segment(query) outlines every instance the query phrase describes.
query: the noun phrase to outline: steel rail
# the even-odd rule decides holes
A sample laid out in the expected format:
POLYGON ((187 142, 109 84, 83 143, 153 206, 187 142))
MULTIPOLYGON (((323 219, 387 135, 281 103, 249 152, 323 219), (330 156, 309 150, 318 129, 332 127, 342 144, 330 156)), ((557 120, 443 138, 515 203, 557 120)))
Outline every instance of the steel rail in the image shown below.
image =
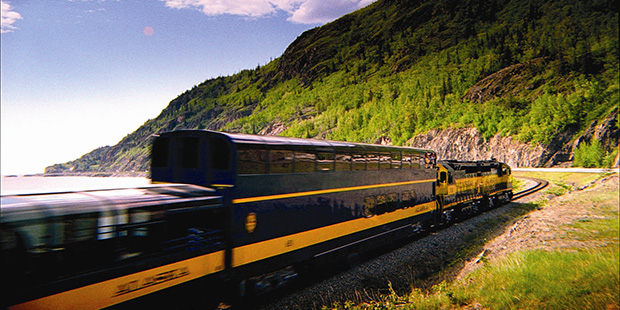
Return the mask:
POLYGON ((541 190, 548 186, 549 182, 545 180, 536 178, 526 177, 521 177, 517 177, 521 179, 526 179, 537 183, 536 185, 527 189, 521 191, 515 194, 514 194, 512 199, 513 201, 529 195, 541 190))

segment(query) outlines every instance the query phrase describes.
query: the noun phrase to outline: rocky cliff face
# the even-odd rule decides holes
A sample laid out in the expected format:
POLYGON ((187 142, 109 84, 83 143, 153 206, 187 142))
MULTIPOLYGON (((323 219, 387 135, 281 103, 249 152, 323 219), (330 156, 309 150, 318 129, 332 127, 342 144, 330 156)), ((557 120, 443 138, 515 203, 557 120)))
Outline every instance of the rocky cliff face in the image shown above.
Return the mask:
MULTIPOLYGON (((437 152, 440 159, 474 160, 481 160, 493 158, 505 162, 513 167, 537 167, 570 166, 573 159, 574 152, 581 143, 588 142, 592 139, 598 139, 603 147, 608 151, 618 147, 618 140, 620 133, 617 123, 618 114, 616 111, 601 121, 594 121, 583 134, 579 135, 577 139, 572 140, 576 133, 575 128, 569 128, 560 135, 554 138, 549 145, 533 145, 515 140, 511 137, 504 137, 497 135, 485 141, 482 135, 474 128, 451 128, 444 130, 432 130, 424 134, 419 135, 408 141, 411 146, 431 149, 437 152)), ((614 166, 618 167, 620 158, 616 158, 614 166)))
POLYGON ((498 160, 506 163, 513 167, 536 167, 544 165, 548 159, 547 152, 542 146, 537 146, 533 147, 527 144, 515 140, 511 137, 502 137, 497 135, 486 141, 478 131, 474 128, 451 128, 444 130, 432 130, 424 134, 417 136, 409 141, 410 146, 431 149, 437 152, 440 159, 475 160, 482 160, 494 158, 498 160))

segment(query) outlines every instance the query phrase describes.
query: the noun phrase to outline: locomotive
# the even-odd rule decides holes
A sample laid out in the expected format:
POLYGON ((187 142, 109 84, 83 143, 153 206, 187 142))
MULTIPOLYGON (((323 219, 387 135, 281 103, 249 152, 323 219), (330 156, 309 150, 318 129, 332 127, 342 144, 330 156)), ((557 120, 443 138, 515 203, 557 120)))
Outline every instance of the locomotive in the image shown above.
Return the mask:
POLYGON ((63 308, 96 309, 110 307, 129 307, 151 303, 161 306, 166 302, 203 301, 217 303, 222 296, 236 297, 270 291, 295 278, 299 272, 344 260, 429 229, 433 229, 508 201, 512 198, 509 166, 496 160, 468 162, 437 160, 434 151, 415 148, 305 139, 224 133, 205 130, 180 130, 157 135, 152 146, 151 171, 152 187, 43 194, 1 196, 2 211, 0 226, 3 276, 11 285, 2 306, 16 309, 63 308))

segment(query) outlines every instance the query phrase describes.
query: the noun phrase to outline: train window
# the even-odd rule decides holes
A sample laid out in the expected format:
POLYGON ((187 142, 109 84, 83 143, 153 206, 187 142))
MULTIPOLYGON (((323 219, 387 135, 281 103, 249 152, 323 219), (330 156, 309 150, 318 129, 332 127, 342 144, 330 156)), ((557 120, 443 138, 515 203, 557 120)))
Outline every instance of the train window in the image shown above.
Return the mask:
POLYGON ((316 160, 316 156, 313 152, 307 151, 295 151, 295 172, 300 173, 311 172, 315 171, 316 160))
POLYGON ((142 210, 138 211, 134 211, 130 213, 130 221, 133 225, 132 224, 133 229, 131 230, 130 235, 134 236, 143 237, 148 235, 148 228, 143 225, 139 225, 149 222, 149 212, 142 210))
POLYGON ((165 137, 158 137, 154 142, 152 148, 152 163, 153 167, 160 168, 167 167, 169 158, 169 138, 165 137))
POLYGON ((199 168, 200 146, 200 139, 197 137, 183 137, 181 140, 181 144, 179 148, 179 163, 182 168, 199 168))
POLYGON ((28 251, 35 251, 36 248, 45 246, 49 240, 48 225, 40 219, 36 221, 30 221, 23 225, 17 226, 15 229, 24 240, 24 242, 28 251))
POLYGON ((388 203, 389 203, 391 208, 392 208, 392 211, 396 209, 397 208, 397 204, 399 200, 399 194, 397 193, 389 193, 387 197, 388 203))
POLYGON ((445 171, 441 171, 440 174, 439 178, 440 182, 441 183, 445 183, 447 180, 447 173, 445 171))
POLYGON ((118 236, 121 237, 118 241, 117 248, 117 258, 123 260, 141 256, 161 250, 161 244, 164 230, 163 212, 141 208, 139 209, 128 209, 128 224, 126 219, 120 220, 117 229, 118 236))
POLYGON ((403 191, 401 194, 401 199, 403 207, 410 207, 415 205, 415 194, 414 190, 409 190, 411 191, 403 191))
POLYGON ((368 154, 366 155, 367 163, 367 170, 378 170, 379 168, 379 156, 376 154, 368 154))
POLYGON ((364 155, 362 154, 354 154, 352 155, 353 169, 355 171, 359 171, 366 170, 366 159, 364 155))
POLYGON ((334 153, 332 152, 319 152, 317 155, 317 171, 329 171, 334 170, 334 153))
POLYGON ((381 170, 388 169, 392 168, 391 167, 391 157, 390 153, 380 153, 379 155, 380 165, 379 165, 381 170))
POLYGON ((402 168, 405 169, 409 169, 411 168, 411 164, 412 156, 413 155, 404 153, 402 155, 402 168))
POLYGON ((392 168, 395 169, 401 169, 401 160, 402 160, 400 152, 394 152, 391 154, 392 162, 391 160, 392 168))
POLYGON ((269 173, 289 173, 293 172, 293 159, 294 155, 293 151, 285 150, 270 150, 270 154, 269 173))
POLYGON ((221 138, 212 138, 210 141, 210 147, 211 167, 212 169, 226 170, 230 168, 230 161, 231 153, 227 141, 221 138))
POLYGON ((377 205, 385 204, 387 201, 387 196, 382 194, 383 195, 377 195, 376 198, 377 205))
POLYGON ((97 218, 96 214, 86 213, 88 214, 82 214, 74 215, 69 217, 65 217, 64 224, 64 232, 65 242, 68 243, 86 241, 95 239, 96 232, 97 226, 97 218))
POLYGON ((100 214, 98 219, 97 232, 97 239, 100 240, 109 239, 114 237, 114 217, 111 211, 105 211, 100 214))
POLYGON ((424 161, 425 163, 424 156, 420 154, 416 154, 412 160, 412 168, 418 168, 424 167, 424 161))
POLYGON ((336 171, 350 171, 351 169, 352 161, 352 157, 350 154, 342 153, 337 153, 336 156, 336 171))
POLYGON ((403 191, 401 195, 401 200, 404 202, 411 200, 411 196, 409 191, 403 191))
POLYGON ((222 245, 223 239, 222 226, 224 222, 222 208, 204 208, 200 207, 194 207, 184 208, 180 210, 170 210, 166 215, 166 240, 164 246, 164 250, 175 252, 191 250, 205 249, 209 248, 214 249, 218 248, 222 245))
POLYGON ((373 213, 376 214, 380 214, 384 213, 388 211, 388 200, 387 195, 377 195, 376 198, 376 205, 375 209, 373 213))
POLYGON ((239 145, 238 154, 237 152, 238 162, 238 174, 265 174, 267 171, 267 151, 253 146, 247 145, 239 145))
POLYGON ((370 217, 374 215, 374 211, 376 204, 376 200, 374 196, 368 196, 364 198, 364 214, 366 217, 370 217))

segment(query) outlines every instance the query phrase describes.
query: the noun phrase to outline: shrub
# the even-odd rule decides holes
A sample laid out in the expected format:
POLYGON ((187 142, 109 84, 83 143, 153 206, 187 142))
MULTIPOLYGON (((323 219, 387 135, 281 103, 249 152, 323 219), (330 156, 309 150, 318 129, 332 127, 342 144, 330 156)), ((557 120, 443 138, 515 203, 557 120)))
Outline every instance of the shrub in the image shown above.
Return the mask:
POLYGON ((574 153, 574 157, 573 166, 580 167, 590 168, 595 167, 601 167, 606 154, 605 150, 603 148, 598 140, 593 139, 588 143, 581 143, 577 148, 574 153))

